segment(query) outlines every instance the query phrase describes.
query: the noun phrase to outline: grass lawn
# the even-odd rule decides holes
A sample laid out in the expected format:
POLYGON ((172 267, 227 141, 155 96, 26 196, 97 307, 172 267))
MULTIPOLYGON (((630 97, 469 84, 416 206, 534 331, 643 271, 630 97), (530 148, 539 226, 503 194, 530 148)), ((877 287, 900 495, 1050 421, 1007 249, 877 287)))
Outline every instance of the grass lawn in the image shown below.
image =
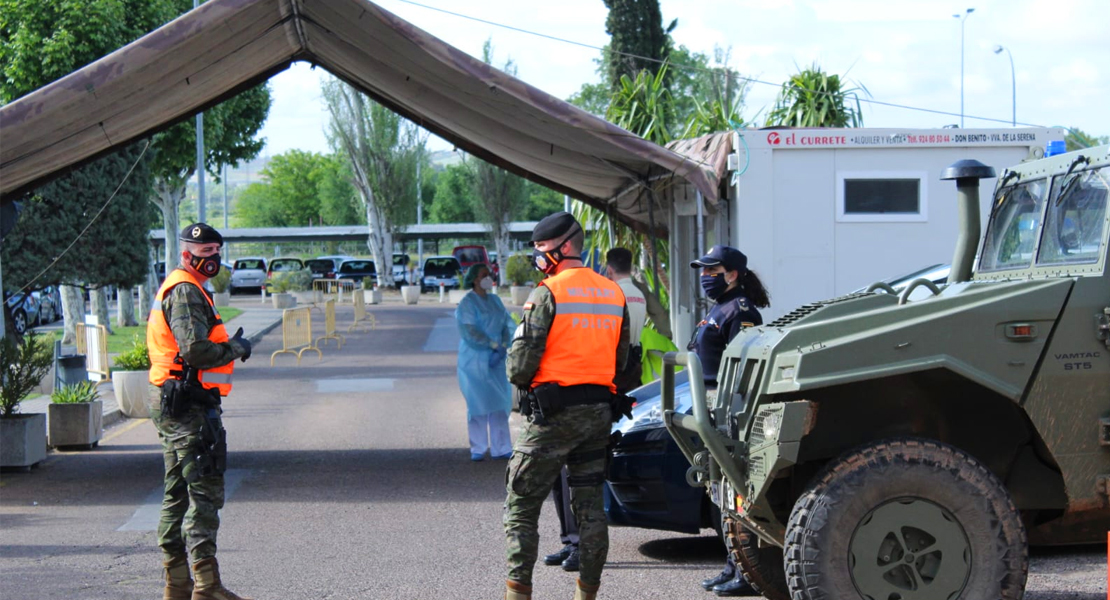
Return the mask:
MULTIPOLYGON (((130 348, 136 335, 145 341, 146 331, 146 325, 144 324, 132 327, 113 327, 113 334, 108 336, 107 350, 110 355, 117 354, 124 352, 130 348)), ((242 309, 230 307, 219 307, 220 315, 225 323, 232 320, 243 312, 242 309)), ((59 330, 54 332, 54 339, 61 339, 63 331, 59 330)))

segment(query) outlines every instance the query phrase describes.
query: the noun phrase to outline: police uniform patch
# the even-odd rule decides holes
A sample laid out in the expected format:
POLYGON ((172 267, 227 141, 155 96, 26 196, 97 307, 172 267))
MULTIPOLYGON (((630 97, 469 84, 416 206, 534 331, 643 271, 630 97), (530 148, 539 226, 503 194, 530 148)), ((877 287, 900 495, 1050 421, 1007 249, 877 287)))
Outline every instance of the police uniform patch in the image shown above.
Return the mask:
POLYGON ((523 309, 524 311, 528 311, 532 309, 534 305, 533 304, 532 302, 528 301, 523 305, 523 309))

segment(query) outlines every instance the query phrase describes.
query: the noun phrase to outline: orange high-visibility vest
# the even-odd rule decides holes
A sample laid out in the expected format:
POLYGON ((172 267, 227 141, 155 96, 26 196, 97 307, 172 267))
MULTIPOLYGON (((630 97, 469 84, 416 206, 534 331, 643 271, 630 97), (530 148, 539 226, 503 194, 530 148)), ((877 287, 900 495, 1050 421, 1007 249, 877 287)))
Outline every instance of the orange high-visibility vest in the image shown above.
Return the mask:
POLYGON ((539 367, 532 383, 533 387, 546 383, 556 383, 562 386, 590 384, 607 386, 615 394, 616 355, 619 343, 626 297, 617 284, 587 268, 571 268, 544 280, 539 284, 549 288, 554 298, 556 310, 539 367))
MULTIPOLYGON (((182 284, 193 284, 203 291, 203 286, 196 278, 184 269, 175 269, 168 276, 156 295, 148 320, 147 343, 151 365, 149 380, 154 386, 160 386, 168 379, 175 376, 170 371, 177 372, 182 370, 182 365, 173 363, 180 350, 162 308, 163 299, 175 286, 182 284)), ((225 365, 199 371, 199 379, 205 389, 217 389, 221 396, 227 396, 232 388, 232 377, 235 360, 225 365)), ((211 328, 208 339, 216 344, 228 341, 229 337, 211 297, 205 291, 204 296, 208 302, 216 318, 216 325, 211 328)))

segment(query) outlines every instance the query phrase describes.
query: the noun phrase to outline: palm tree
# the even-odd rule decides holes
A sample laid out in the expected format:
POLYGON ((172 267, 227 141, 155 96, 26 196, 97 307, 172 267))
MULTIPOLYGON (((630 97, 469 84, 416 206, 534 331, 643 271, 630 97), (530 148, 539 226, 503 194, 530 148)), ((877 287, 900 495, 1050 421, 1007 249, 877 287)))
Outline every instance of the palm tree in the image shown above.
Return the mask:
POLYGON ((793 76, 783 85, 774 107, 768 115, 765 125, 772 126, 805 127, 863 127, 863 118, 857 92, 870 93, 861 85, 857 87, 843 87, 845 82, 840 76, 826 74, 816 63, 793 76))

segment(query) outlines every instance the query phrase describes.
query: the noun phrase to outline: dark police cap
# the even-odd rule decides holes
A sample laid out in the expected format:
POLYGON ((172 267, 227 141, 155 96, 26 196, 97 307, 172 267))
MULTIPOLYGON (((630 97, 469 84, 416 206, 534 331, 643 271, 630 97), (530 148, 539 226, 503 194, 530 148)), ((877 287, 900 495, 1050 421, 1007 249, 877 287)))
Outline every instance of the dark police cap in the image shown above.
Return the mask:
POLYGON ((203 222, 199 222, 188 225, 181 230, 179 240, 201 244, 207 244, 214 243, 223 244, 223 239, 219 232, 215 229, 203 222))
POLYGON ((537 242, 561 238, 569 233, 574 229, 580 231, 581 227, 573 216, 567 212, 558 212, 544 218, 538 223, 533 232, 531 239, 532 242, 537 242))
POLYGON ((743 253, 736 249, 728 246, 717 245, 712 247, 708 253, 700 258, 691 262, 690 267, 695 268, 708 267, 720 265, 724 267, 727 271, 736 271, 742 274, 746 271, 747 262, 747 258, 743 253))

